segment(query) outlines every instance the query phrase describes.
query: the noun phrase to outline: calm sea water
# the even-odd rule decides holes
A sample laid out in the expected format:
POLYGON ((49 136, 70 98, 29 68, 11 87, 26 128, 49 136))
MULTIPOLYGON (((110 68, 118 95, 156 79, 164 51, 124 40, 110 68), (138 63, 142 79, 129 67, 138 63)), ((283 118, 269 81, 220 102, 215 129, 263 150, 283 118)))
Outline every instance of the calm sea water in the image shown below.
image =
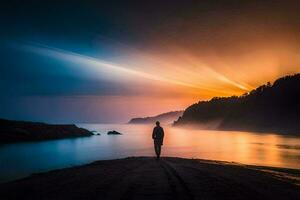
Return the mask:
MULTIPOLYGON (((78 124, 78 126, 101 133, 101 136, 95 136, 84 138, 66 139, 38 142, 32 142, 9 144, 0 146, 0 182, 16 179, 35 173, 62 168, 85 164, 97 160, 121 158, 132 156, 154 156, 153 146, 151 135, 153 127, 148 125, 90 124, 78 124), (115 130, 124 134, 122 135, 105 135, 108 130, 115 130)), ((294 168, 300 169, 300 137, 283 136, 270 133, 237 132, 231 131, 218 131, 196 130, 182 129, 165 126, 165 139, 162 152, 162 156, 171 156, 220 160, 237 162, 247 164, 294 168)))

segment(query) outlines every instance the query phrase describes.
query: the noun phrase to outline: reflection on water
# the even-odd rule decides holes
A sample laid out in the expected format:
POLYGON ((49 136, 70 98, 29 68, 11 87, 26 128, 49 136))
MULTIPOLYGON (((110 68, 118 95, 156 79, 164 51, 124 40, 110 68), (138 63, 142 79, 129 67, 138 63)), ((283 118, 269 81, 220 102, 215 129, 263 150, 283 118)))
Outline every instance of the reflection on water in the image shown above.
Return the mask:
MULTIPOLYGON (((153 145, 151 137, 153 127, 148 125, 119 125, 113 124, 109 125, 97 124, 80 124, 79 126, 100 132, 102 136, 96 136, 85 138, 55 140, 51 141, 9 144, 0 146, 0 181, 10 180, 38 172, 83 164, 97 160, 104 159, 111 159, 132 156, 154 156, 153 145), (108 130, 115 130, 124 134, 122 135, 105 135, 108 130)), ((272 134, 253 133, 247 132, 220 131, 195 130, 174 128, 165 126, 164 129, 166 134, 162 154, 164 156, 171 156, 231 161, 249 164, 294 168, 300 169, 300 137, 291 137, 272 134)))

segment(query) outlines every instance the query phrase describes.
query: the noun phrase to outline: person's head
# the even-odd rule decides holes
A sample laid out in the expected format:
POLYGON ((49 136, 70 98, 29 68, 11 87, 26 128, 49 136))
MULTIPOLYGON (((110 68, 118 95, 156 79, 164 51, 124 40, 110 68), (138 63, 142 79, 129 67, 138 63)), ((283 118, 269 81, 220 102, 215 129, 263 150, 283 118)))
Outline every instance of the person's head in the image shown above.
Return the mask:
POLYGON ((158 121, 156 121, 156 126, 160 126, 160 122, 158 121))

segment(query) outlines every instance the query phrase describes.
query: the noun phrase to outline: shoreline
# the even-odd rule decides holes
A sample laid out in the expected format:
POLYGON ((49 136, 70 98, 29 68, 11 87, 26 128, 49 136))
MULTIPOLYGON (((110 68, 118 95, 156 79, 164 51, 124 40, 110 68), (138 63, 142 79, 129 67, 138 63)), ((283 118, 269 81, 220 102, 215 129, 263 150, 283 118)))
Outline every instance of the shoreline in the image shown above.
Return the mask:
POLYGON ((149 194, 155 199, 173 199, 176 197, 181 197, 178 199, 197 199, 204 195, 209 199, 249 199, 271 198, 276 199, 283 199, 288 196, 291 199, 297 199, 300 195, 300 169, 295 169, 246 165, 231 162, 195 159, 189 159, 173 157, 164 157, 157 162, 153 157, 129 157, 121 159, 96 161, 85 165, 74 167, 55 170, 34 174, 28 177, 0 184, 0 196, 7 197, 6 199, 17 199, 21 198, 38 199, 63 199, 86 198, 94 199, 98 198, 103 199, 120 199, 120 197, 125 197, 122 199, 147 199, 149 194), (238 190, 240 194, 234 193, 238 190), (241 194, 248 194, 242 197, 241 194))
POLYGON ((295 131, 293 130, 283 130, 273 129, 251 128, 240 128, 218 127, 219 128, 204 127, 200 124, 194 123, 187 123, 185 124, 175 124, 177 125, 172 124, 171 126, 175 128, 184 129, 200 130, 215 131, 226 131, 243 132, 247 132, 261 134, 273 134, 285 136, 296 137, 300 137, 300 130, 295 131))

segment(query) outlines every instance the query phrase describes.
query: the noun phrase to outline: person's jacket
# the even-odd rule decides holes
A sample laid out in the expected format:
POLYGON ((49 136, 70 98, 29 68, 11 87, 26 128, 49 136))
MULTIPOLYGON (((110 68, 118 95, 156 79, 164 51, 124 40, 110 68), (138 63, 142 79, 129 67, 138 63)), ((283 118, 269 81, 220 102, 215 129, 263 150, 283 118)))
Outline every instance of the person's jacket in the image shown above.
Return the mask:
POLYGON ((156 140, 155 141, 155 142, 159 142, 161 144, 163 143, 164 133, 164 131, 162 127, 158 126, 154 127, 152 135, 152 139, 156 140))

